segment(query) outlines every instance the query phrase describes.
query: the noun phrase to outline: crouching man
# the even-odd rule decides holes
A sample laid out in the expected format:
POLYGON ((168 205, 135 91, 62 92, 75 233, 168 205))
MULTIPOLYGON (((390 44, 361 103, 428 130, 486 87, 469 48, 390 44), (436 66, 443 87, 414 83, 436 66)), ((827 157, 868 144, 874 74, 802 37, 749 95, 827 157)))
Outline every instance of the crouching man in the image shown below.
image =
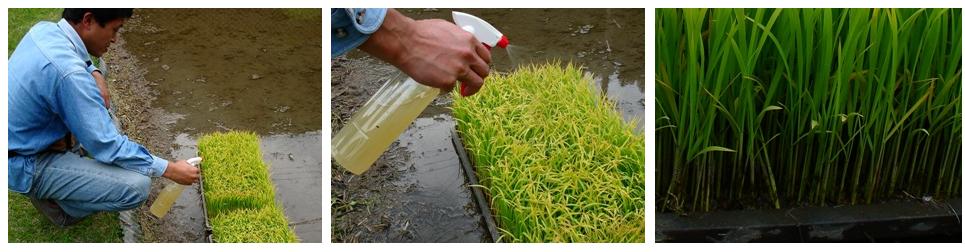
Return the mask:
POLYGON ((41 22, 32 27, 18 45, 8 60, 8 180, 9 190, 29 196, 35 207, 58 226, 69 226, 96 212, 103 211, 118 211, 136 208, 146 200, 150 192, 151 177, 163 176, 181 184, 190 185, 198 179, 199 169, 182 160, 173 162, 151 155, 147 149, 120 133, 113 123, 106 106, 106 100, 102 75, 92 63, 90 56, 101 57, 115 40, 118 31, 133 13, 133 9, 65 9, 59 23, 41 22))

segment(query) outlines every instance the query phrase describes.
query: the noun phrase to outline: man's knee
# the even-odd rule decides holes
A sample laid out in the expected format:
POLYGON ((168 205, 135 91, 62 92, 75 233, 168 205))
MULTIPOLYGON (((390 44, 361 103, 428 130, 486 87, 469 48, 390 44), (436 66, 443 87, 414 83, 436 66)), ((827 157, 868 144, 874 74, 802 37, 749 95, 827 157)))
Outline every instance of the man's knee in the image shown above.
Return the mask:
POLYGON ((119 207, 123 210, 136 208, 146 201, 150 192, 151 178, 147 176, 140 175, 136 176, 131 176, 125 181, 127 189, 123 194, 123 195, 118 203, 119 207))

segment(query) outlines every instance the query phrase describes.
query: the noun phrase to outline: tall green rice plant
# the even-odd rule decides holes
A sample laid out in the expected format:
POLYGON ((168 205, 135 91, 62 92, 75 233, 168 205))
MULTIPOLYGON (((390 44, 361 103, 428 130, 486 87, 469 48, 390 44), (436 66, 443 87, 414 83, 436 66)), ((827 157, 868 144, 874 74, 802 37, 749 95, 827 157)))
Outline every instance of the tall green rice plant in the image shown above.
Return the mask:
POLYGON ((676 211, 705 211, 717 208, 740 208, 765 202, 775 208, 790 205, 865 204, 902 193, 948 197, 961 195, 961 9, 658 9, 656 21, 657 42, 656 135, 658 207, 676 211))

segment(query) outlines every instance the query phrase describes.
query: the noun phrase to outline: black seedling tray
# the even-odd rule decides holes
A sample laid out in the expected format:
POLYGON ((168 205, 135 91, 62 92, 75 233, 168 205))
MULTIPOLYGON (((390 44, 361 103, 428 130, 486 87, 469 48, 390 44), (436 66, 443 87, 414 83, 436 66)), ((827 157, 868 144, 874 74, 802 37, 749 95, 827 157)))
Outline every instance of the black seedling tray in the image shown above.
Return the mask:
MULTIPOLYGON (((199 177, 199 192, 202 204, 203 213, 204 217, 205 231, 206 242, 210 243, 214 243, 213 236, 213 232, 208 213, 206 204, 206 200, 204 192, 204 188, 203 169, 202 173, 199 177)), ((201 164, 199 164, 199 168, 201 168, 201 164)))
POLYGON ((656 241, 661 242, 914 242, 918 241, 939 242, 961 242, 961 198, 942 202, 913 200, 900 200, 868 205, 863 205, 828 207, 805 207, 781 210, 776 209, 724 211, 694 214, 690 216, 682 216, 670 213, 657 213, 656 218, 656 241))
POLYGON ((473 161, 462 143, 460 135, 455 128, 451 128, 451 136, 454 147, 459 157, 460 163, 467 178, 475 201, 483 218, 483 221, 490 236, 493 242, 499 242, 500 234, 491 210, 489 203, 489 199, 486 193, 479 187, 480 183, 477 179, 473 161))

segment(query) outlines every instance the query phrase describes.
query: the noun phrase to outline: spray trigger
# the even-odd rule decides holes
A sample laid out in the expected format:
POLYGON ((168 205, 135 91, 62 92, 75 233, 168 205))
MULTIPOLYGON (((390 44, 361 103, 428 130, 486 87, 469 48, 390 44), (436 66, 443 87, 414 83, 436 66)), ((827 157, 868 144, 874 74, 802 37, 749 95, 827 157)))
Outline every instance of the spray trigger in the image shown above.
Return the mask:
MULTIPOLYGON (((466 31, 473 34, 487 49, 492 49, 492 47, 499 47, 506 48, 508 45, 508 39, 503 34, 490 24, 484 20, 472 15, 460 12, 452 12, 454 23, 466 31)), ((466 87, 464 84, 460 84, 460 93, 463 97, 467 96, 466 87)))
POLYGON ((200 157, 193 157, 195 158, 191 158, 187 160, 186 161, 186 162, 193 166, 198 166, 202 160, 202 158, 200 157))

